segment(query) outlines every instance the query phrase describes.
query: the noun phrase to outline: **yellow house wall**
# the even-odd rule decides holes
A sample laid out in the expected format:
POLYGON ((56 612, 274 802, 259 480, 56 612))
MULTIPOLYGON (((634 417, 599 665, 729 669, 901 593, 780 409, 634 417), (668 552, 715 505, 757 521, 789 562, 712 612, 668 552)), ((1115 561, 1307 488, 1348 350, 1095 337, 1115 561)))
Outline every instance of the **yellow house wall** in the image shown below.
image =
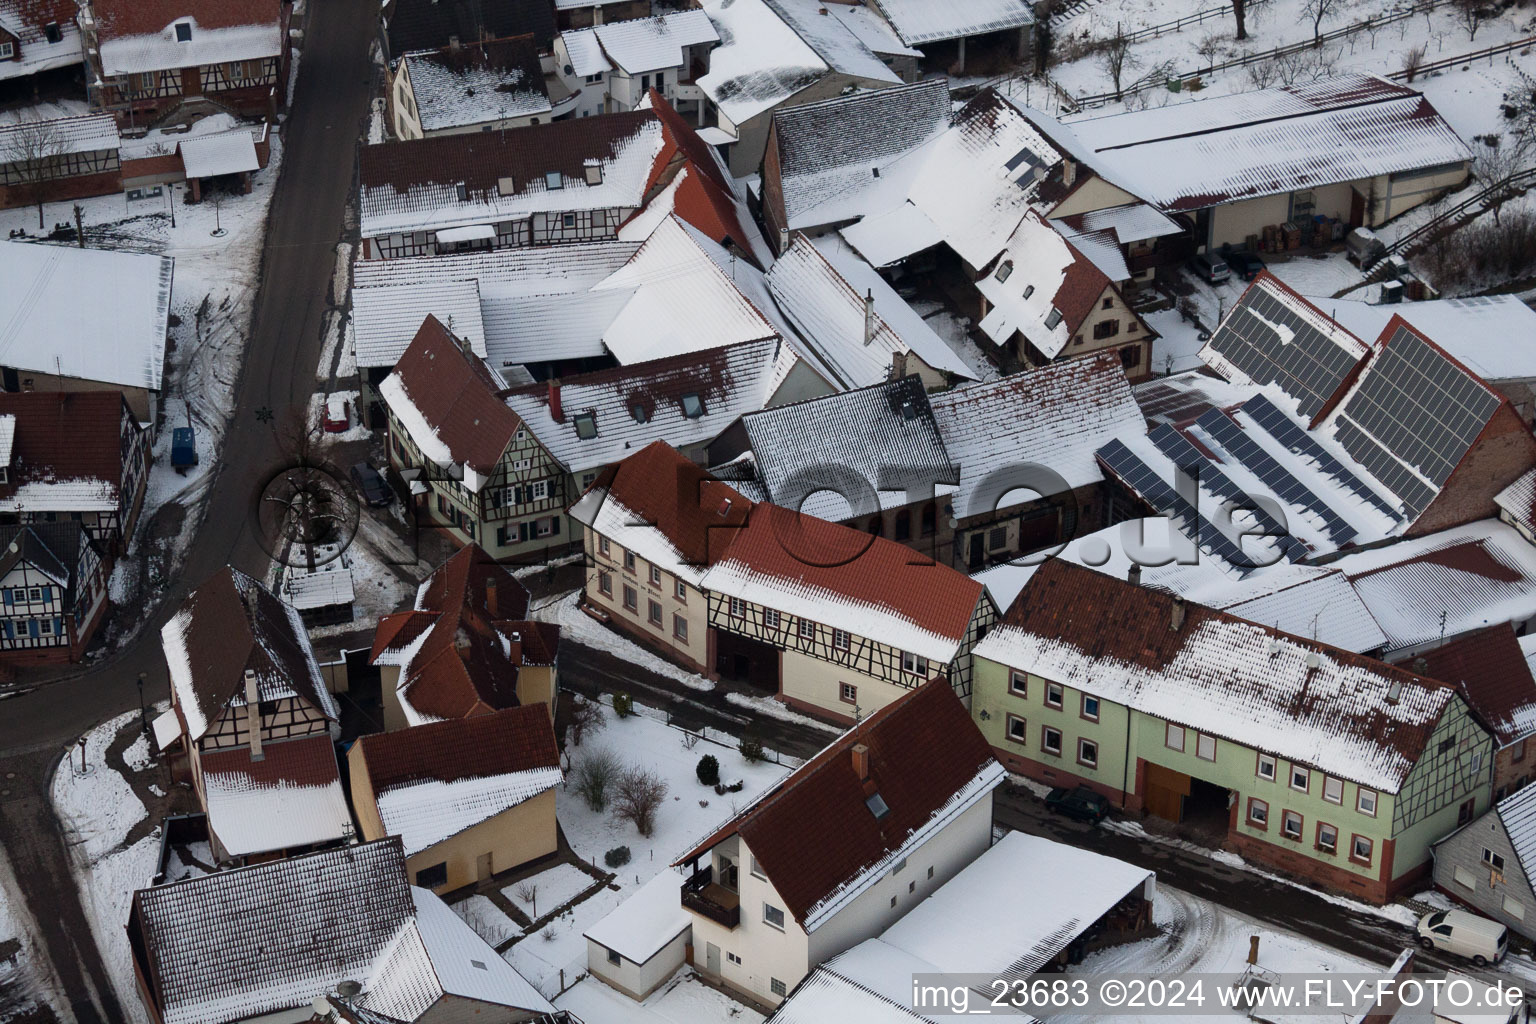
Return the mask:
MULTIPOLYGON (((1136 197, 1096 176, 1085 182, 1051 211, 1050 216, 1055 218, 1123 205, 1138 201, 1136 197)), ((1078 174, 1088 173, 1079 168, 1078 174)))
POLYGON ((702 591, 685 583, 685 598, 676 598, 673 574, 662 570, 660 585, 651 585, 649 573, 650 563, 637 555, 634 573, 623 569, 624 548, 612 541, 608 554, 602 554, 597 533, 583 526, 585 549, 595 566, 587 575, 586 596, 588 601, 625 624, 631 632, 643 635, 650 646, 671 653, 673 657, 701 666, 707 665, 707 599, 702 591), (662 604, 662 622, 658 628, 647 619, 649 598, 662 604), (672 618, 674 614, 683 616, 687 623, 687 641, 679 640, 674 636, 672 618), (637 592, 637 607, 633 612, 623 607, 623 587, 627 584, 637 592), (612 581, 612 596, 601 593, 601 572, 610 573, 612 581))
POLYGON ((782 652, 782 692, 785 697, 804 702, 832 713, 850 718, 854 717, 855 706, 840 700, 840 684, 846 682, 857 686, 857 707, 860 715, 866 715, 885 706, 910 691, 906 688, 867 675, 850 668, 821 661, 791 649, 782 652))
POLYGON ((556 789, 550 789, 454 836, 407 858, 407 873, 414 885, 419 871, 444 862, 447 866, 447 881, 433 890, 441 894, 478 881, 477 863, 480 856, 488 852, 492 854, 492 873, 503 872, 556 851, 556 789))

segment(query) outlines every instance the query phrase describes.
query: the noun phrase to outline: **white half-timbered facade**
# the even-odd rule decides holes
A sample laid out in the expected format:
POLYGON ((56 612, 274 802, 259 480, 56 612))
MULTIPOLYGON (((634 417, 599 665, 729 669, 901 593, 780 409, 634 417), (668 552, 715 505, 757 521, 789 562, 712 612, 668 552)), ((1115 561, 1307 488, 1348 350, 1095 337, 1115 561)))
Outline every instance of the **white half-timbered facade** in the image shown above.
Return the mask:
POLYGON ((15 661, 76 661, 83 653, 107 605, 106 564, 95 544, 79 523, 71 521, 25 526, 0 527, 0 659, 15 661))

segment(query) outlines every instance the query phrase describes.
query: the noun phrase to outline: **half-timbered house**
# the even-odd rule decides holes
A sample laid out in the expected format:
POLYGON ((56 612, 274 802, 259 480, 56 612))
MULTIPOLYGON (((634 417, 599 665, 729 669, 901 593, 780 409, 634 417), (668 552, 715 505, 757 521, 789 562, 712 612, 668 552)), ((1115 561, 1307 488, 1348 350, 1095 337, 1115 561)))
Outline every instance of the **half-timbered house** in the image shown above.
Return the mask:
POLYGON ((289 29, 292 5, 288 0, 200 0, 195 5, 178 0, 84 0, 79 10, 92 109, 113 113, 122 125, 144 126, 185 103, 206 99, 213 107, 249 117, 273 118, 286 105, 290 54, 289 29))
POLYGON ((116 122, 105 114, 86 114, 38 122, 22 122, 0 126, 0 208, 20 207, 121 192, 123 185, 119 131, 116 122))
POLYGON ((228 567, 203 583, 160 631, 171 684, 171 722, 157 724, 157 734, 177 736, 169 745, 174 772, 188 775, 207 814, 211 845, 219 861, 251 862, 346 840, 352 835, 351 819, 341 788, 333 741, 339 733, 339 708, 320 671, 299 614, 248 575, 228 567))
POLYGON ((951 568, 919 557, 902 544, 766 503, 754 503, 662 442, 655 442, 603 473, 570 510, 582 527, 586 555, 592 565, 583 599, 597 615, 668 656, 710 676, 739 678, 769 691, 789 705, 844 723, 885 705, 933 676, 944 676, 964 700, 971 694, 971 651, 997 616, 984 588, 951 568))
POLYGON ((435 721, 480 716, 507 708, 537 704, 546 706, 553 719, 557 689, 556 664, 561 631, 557 625, 527 620, 528 593, 519 581, 477 544, 470 542, 431 573, 418 589, 414 607, 380 619, 369 660, 380 669, 385 729, 391 731, 435 721))
POLYGON ((388 408, 388 446, 391 467, 409 484, 421 523, 446 531, 458 543, 476 542, 498 560, 536 560, 579 543, 564 515, 566 507, 604 468, 657 436, 686 449, 699 450, 743 413, 769 405, 789 374, 783 367, 794 358, 772 338, 510 389, 500 376, 431 316, 379 390, 388 408))
POLYGON ((107 563, 81 524, 71 520, 37 523, 27 526, 0 526, 0 660, 15 662, 79 661, 107 607, 107 563))
POLYGON ((80 34, 76 23, 77 5, 75 0, 0 0, 0 81, 38 75, 46 72, 74 68, 82 62, 80 34))
POLYGON ((114 558, 123 551, 132 533, 141 507, 150 461, 149 429, 140 425, 119 391, 45 392, 0 393, 0 525, 26 525, 71 520, 79 522, 106 557, 114 558))

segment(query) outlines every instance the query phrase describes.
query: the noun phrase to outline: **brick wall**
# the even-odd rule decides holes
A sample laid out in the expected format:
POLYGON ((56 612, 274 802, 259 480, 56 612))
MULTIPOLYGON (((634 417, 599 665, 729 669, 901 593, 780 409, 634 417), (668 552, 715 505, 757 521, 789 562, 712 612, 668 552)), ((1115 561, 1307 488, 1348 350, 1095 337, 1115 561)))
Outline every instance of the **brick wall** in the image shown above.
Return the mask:
POLYGON ((1497 516, 1498 510, 1493 501, 1496 494, 1525 471, 1536 465, 1536 439, 1509 404, 1501 406, 1441 489, 1440 493, 1409 530, 1407 536, 1419 536, 1477 520, 1497 516))
MULTIPOLYGON (((46 183, 42 190, 43 202, 60 202, 89 197, 107 195, 122 191, 122 172, 116 169, 109 171, 61 179, 46 183)), ((0 185, 0 208, 7 209, 35 205, 37 197, 31 185, 8 186, 0 185)))
POLYGON ((764 153, 761 177, 762 217, 767 230, 767 240, 778 255, 788 246, 788 228, 782 193, 781 172, 776 125, 771 128, 764 153))

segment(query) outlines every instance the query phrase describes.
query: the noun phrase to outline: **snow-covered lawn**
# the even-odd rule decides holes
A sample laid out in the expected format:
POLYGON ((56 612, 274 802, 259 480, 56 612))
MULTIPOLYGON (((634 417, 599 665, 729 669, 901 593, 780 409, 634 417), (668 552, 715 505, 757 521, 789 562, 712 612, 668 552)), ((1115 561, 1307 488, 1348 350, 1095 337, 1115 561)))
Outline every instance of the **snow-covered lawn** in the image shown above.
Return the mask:
POLYGON ((637 715, 621 719, 605 708, 606 724, 599 732, 588 732, 581 745, 567 748, 570 763, 566 784, 557 794, 557 816, 574 853, 605 870, 604 853, 621 845, 630 848, 631 862, 615 869, 617 890, 606 887, 511 947, 503 956, 550 999, 560 990, 562 968, 566 985, 586 971, 586 944, 583 933, 663 869, 668 871, 671 861, 789 771, 787 767, 769 762, 749 763, 734 748, 701 740, 690 750, 683 746, 684 733, 648 716, 651 710, 637 706, 637 715), (642 838, 632 824, 615 819, 611 809, 594 813, 576 792, 571 780, 585 759, 600 751, 610 751, 624 767, 643 767, 665 780, 668 794, 657 814, 654 835, 642 838), (742 791, 722 796, 697 781, 696 765, 706 753, 719 759, 721 780, 745 782, 742 791))
POLYGON ((1197 356, 1204 343, 1200 336, 1200 328, 1185 320, 1176 310, 1164 310, 1144 315, 1143 320, 1160 335, 1153 343, 1152 372, 1161 376, 1201 368, 1204 364, 1197 356))
MULTIPOLYGON (((1301 294, 1315 298, 1326 298, 1346 289, 1362 285, 1364 278, 1359 267, 1349 262, 1343 252, 1317 256, 1296 256, 1286 261, 1266 262, 1267 270, 1301 294)), ((1358 299, 1363 296, 1352 291, 1348 297, 1358 299)))
MULTIPOLYGON (((590 976, 555 1001, 558 1008, 571 1011, 586 1024, 731 1024, 761 1024, 763 1016, 699 981, 690 968, 685 968, 643 1002, 638 1003, 590 976)), ((854 1021, 830 1022, 826 1024, 858 1024, 854 1021)))
POLYGON ((571 864, 561 864, 501 889, 502 895, 531 919, 536 919, 556 910, 595 885, 598 880, 571 864), (536 888, 532 902, 522 899, 521 891, 527 891, 530 886, 536 888))
POLYGON ((591 617, 578 607, 581 591, 575 592, 543 605, 533 611, 534 619, 560 624, 564 635, 576 638, 577 642, 604 651, 640 667, 675 680, 693 689, 705 691, 713 690, 715 684, 704 676, 684 669, 652 653, 591 617))
POLYGON ((484 940, 493 946, 498 945, 521 931, 513 920, 484 895, 476 894, 451 905, 453 911, 463 920, 484 940))
MULTIPOLYGON (((81 757, 77 746, 59 765, 52 784, 52 803, 71 841, 72 871, 99 949, 113 981, 119 1003, 136 1023, 146 1020, 137 992, 125 928, 133 891, 151 884, 159 852, 160 838, 158 828, 126 848, 122 846, 130 830, 147 816, 145 807, 123 776, 105 764, 105 751, 121 730, 137 722, 138 711, 129 711, 94 729, 86 735, 85 774, 80 773, 81 757)), ((125 760, 134 762, 138 745, 127 750, 125 760)))

